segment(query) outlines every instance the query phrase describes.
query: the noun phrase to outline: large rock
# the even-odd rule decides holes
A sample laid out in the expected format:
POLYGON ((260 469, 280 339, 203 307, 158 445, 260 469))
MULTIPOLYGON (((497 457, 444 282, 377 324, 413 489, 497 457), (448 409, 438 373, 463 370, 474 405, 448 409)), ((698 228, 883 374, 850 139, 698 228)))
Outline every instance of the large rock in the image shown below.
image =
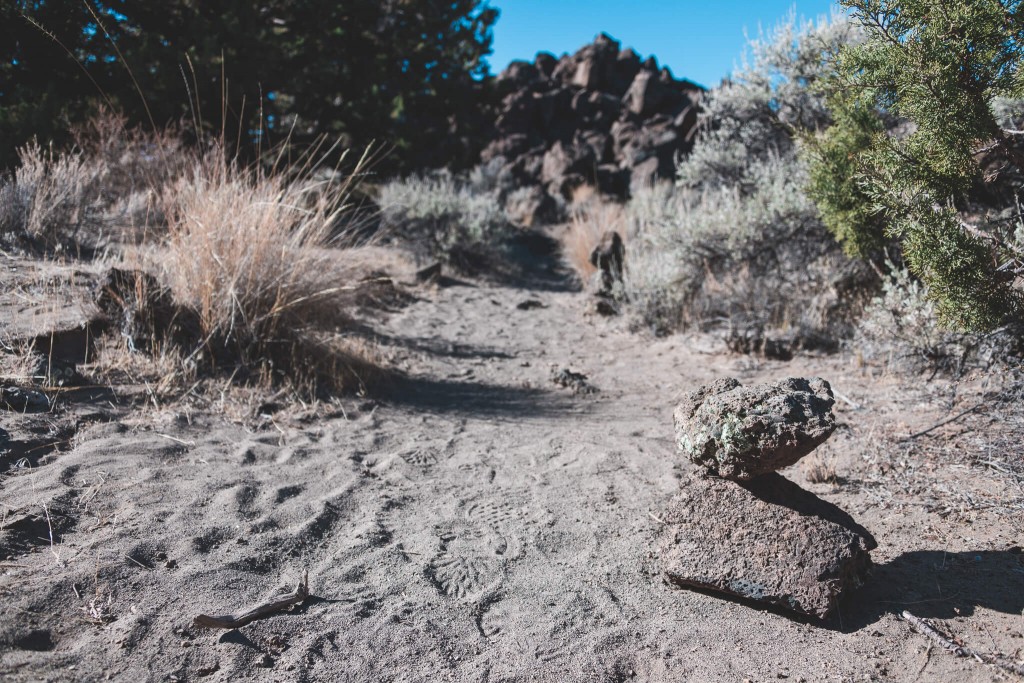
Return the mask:
POLYGON ((665 96, 666 86, 658 77, 658 75, 649 71, 640 71, 635 77, 624 98, 624 105, 635 114, 641 116, 648 115, 657 111, 665 96))
POLYGON ((676 584, 729 594, 819 618, 826 618, 846 592, 861 585, 871 566, 869 551, 878 546, 872 536, 846 513, 775 473, 742 484, 711 477, 698 472, 685 479, 680 493, 671 502, 660 518, 665 522, 658 550, 662 568, 667 577, 676 584))
POLYGON ((689 151, 703 89, 687 80, 675 79, 667 69, 660 68, 654 58, 643 61, 632 49, 622 49, 619 42, 604 34, 574 54, 559 57, 539 52, 533 63, 515 61, 497 78, 497 94, 501 101, 491 113, 494 121, 480 145, 482 164, 503 156, 511 176, 521 185, 541 187, 560 207, 580 183, 594 185, 603 193, 626 199, 632 189, 675 176, 675 157, 689 151))
POLYGON ((834 398, 828 382, 820 378, 788 378, 781 381, 745 387, 734 379, 722 379, 689 394, 679 403, 673 415, 678 448, 693 462, 724 478, 742 481, 792 465, 832 435, 836 425, 833 413, 834 398))

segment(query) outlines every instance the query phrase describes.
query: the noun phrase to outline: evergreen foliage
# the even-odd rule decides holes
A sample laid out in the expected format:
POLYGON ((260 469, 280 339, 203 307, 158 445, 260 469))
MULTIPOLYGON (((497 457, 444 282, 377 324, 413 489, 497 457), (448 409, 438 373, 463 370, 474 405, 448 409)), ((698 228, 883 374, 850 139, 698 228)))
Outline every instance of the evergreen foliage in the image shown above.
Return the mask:
POLYGON ((396 147, 390 158, 397 166, 444 165, 469 161, 470 128, 481 124, 478 104, 488 66, 480 59, 490 51, 491 28, 498 14, 482 0, 232 0, 144 2, 117 0, 11 0, 0 4, 0 168, 15 162, 14 150, 34 135, 48 142, 70 123, 82 121, 96 102, 112 104, 129 115, 129 121, 158 127, 183 119, 225 136, 227 141, 262 139, 264 149, 288 136, 299 144, 322 135, 343 138, 343 147, 362 146, 374 140, 396 147))
POLYGON ((1021 132, 1000 127, 993 104, 1000 97, 1024 96, 1024 1, 1015 0, 839 0, 868 34, 865 43, 842 47, 835 60, 835 73, 821 85, 835 125, 804 140, 810 168, 809 193, 819 206, 824 222, 852 255, 867 256, 888 239, 899 240, 907 266, 924 283, 944 323, 966 330, 990 329, 1024 310, 1018 279, 1024 272, 1024 248, 1012 238, 1013 222, 992 211, 980 211, 970 203, 971 194, 1009 168, 1024 169, 1024 159, 1013 140, 1021 132), (998 159, 997 169, 983 172, 982 161, 998 159))

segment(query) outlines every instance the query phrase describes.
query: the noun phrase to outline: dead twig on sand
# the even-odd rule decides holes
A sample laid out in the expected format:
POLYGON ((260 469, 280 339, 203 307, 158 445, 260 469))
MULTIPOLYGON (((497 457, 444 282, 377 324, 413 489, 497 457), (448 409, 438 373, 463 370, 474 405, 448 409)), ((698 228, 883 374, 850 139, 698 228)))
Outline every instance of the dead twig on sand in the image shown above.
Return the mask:
POLYGON ((210 628, 233 629, 239 628, 251 622, 277 613, 288 607, 299 604, 309 596, 308 583, 308 572, 304 572, 301 580, 292 592, 275 597, 238 615, 212 616, 201 614, 194 618, 193 625, 199 628, 210 628))
POLYGON ((1024 676, 1024 664, 1019 663, 1006 655, 983 653, 960 644, 951 639, 925 620, 915 616, 908 611, 902 611, 902 618, 908 622, 914 630, 929 638, 944 650, 957 657, 969 657, 1020 676, 1024 676))
POLYGON ((953 422, 967 415, 976 411, 983 406, 979 403, 963 411, 952 417, 946 419, 935 424, 928 428, 902 438, 899 440, 904 442, 913 440, 920 437, 928 434, 936 429, 953 422))

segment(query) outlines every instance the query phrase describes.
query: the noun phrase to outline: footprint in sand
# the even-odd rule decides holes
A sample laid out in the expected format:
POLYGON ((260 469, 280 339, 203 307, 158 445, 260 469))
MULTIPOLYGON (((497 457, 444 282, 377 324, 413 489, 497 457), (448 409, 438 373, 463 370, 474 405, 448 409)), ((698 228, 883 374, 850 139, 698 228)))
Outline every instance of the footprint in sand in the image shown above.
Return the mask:
POLYGON ((441 594, 454 598, 465 598, 474 596, 491 584, 500 580, 501 573, 497 563, 488 557, 463 554, 455 552, 450 553, 441 552, 427 564, 426 574, 441 594))
POLYGON ((419 448, 414 448, 399 453, 400 458, 408 464, 426 469, 430 468, 437 464, 438 460, 437 456, 430 450, 419 448))
POLYGON ((492 590, 500 586, 510 568, 522 555, 521 535, 532 518, 528 513, 528 497, 520 491, 494 490, 484 495, 460 502, 454 518, 436 528, 438 540, 438 552, 425 567, 425 574, 441 594, 455 599, 477 599, 487 590, 492 590))

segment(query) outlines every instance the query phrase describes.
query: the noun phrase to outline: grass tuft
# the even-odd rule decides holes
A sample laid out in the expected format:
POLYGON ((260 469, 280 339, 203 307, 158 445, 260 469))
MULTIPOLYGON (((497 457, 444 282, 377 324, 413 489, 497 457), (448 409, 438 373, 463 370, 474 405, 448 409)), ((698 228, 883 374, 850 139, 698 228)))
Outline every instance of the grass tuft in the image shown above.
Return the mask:
POLYGON ((332 390, 347 389, 362 383, 372 364, 343 333, 352 324, 347 312, 360 286, 355 280, 355 265, 346 259, 347 250, 330 248, 345 245, 350 236, 343 227, 349 198, 360 169, 336 179, 318 181, 301 172, 293 176, 241 165, 229 159, 216 147, 197 157, 190 169, 164 190, 162 203, 167 222, 167 252, 160 259, 160 272, 176 303, 196 312, 202 340, 194 357, 215 365, 239 365, 248 376, 272 381, 286 379, 294 383, 332 390))

